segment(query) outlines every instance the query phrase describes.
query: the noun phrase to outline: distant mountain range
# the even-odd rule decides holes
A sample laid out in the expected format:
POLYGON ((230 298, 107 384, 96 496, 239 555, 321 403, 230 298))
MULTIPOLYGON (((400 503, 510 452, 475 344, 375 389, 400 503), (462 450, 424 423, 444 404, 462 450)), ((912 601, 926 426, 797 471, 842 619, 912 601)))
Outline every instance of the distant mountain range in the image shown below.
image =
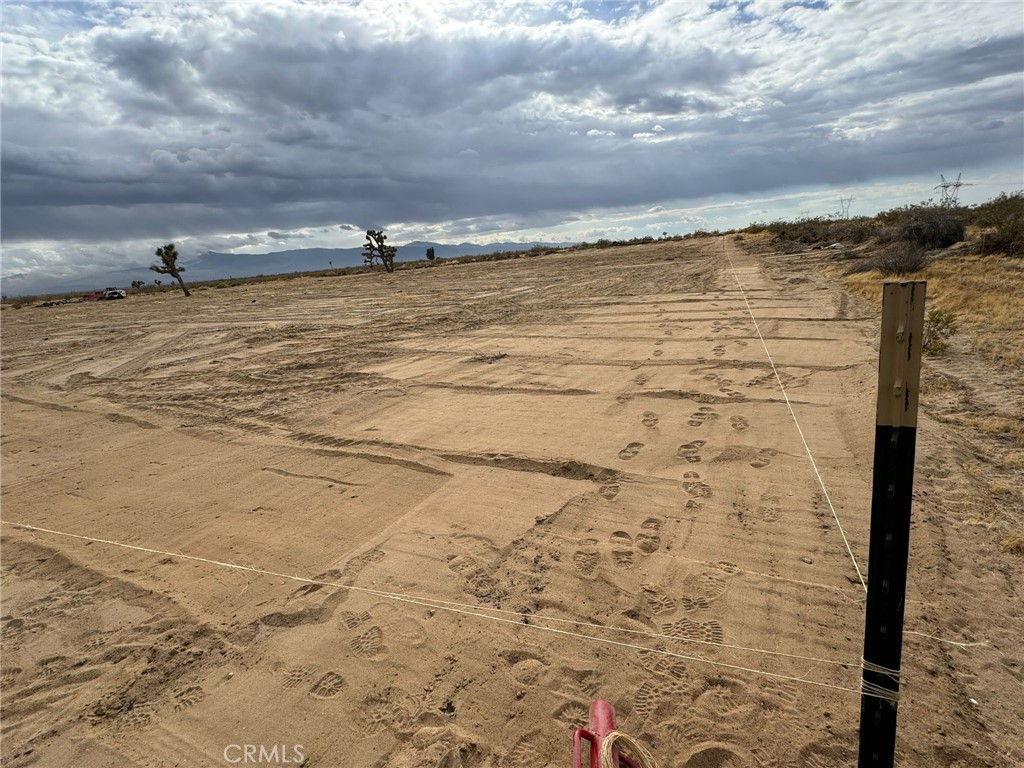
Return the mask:
MULTIPOLYGON (((363 265, 362 247, 346 248, 314 248, 289 250, 260 254, 235 254, 207 251, 197 259, 185 264, 185 282, 195 282, 243 277, 324 270, 328 269, 363 265)), ((143 280, 149 284, 157 276, 144 265, 134 268, 101 272, 56 283, 41 280, 12 283, 5 280, 4 295, 8 295, 43 294, 55 294, 93 290, 110 286, 128 287, 133 280, 143 280)), ((534 246, 563 247, 573 243, 513 242, 484 244, 470 243, 451 244, 415 241, 398 247, 395 261, 413 261, 425 259, 427 248, 433 247, 437 258, 451 258, 468 255, 479 255, 502 251, 526 250, 534 246)))

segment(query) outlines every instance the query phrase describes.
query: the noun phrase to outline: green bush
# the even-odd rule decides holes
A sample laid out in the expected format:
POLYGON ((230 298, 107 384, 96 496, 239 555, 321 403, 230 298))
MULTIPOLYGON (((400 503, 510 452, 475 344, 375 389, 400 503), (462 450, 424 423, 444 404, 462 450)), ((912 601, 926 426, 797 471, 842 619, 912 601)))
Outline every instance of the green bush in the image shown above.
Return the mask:
POLYGON ((924 327, 924 334, 922 347, 925 354, 933 356, 943 356, 948 350, 948 339, 957 332, 957 326, 955 316, 950 312, 940 309, 930 309, 926 317, 924 327))

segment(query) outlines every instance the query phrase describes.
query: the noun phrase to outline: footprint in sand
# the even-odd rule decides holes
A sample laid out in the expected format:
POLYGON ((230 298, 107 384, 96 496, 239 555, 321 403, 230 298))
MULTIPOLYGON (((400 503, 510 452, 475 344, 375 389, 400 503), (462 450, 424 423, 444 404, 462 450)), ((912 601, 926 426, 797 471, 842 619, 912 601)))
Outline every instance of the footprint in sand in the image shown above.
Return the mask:
POLYGON ((765 448, 760 450, 757 454, 749 463, 751 467, 759 469, 769 466, 772 460, 778 453, 775 449, 765 448))
POLYGON ((659 645, 638 652, 638 659, 643 667, 658 676, 670 678, 674 680, 685 680, 687 667, 684 662, 678 659, 657 651, 664 651, 677 652, 675 648, 670 649, 663 645, 659 645))
POLYGON ((383 642, 383 633, 380 627, 376 626, 371 626, 367 630, 350 641, 350 647, 354 655, 361 658, 369 658, 380 655, 385 649, 383 642))
POLYGON ((648 612, 652 616, 673 612, 677 606, 677 602, 673 597, 663 594, 656 585, 643 585, 642 588, 648 612))
POLYGON ((599 560, 599 553, 595 551, 580 550, 575 553, 572 558, 572 562, 577 571, 585 576, 591 575, 595 570, 599 560))
POLYGON ((632 547, 633 543, 633 539, 629 534, 624 531, 616 531, 611 534, 609 541, 613 546, 624 547, 632 547))
POLYGON ((582 723, 588 722, 589 716, 589 709, 587 705, 580 702, 575 702, 571 701, 564 704, 554 711, 553 715, 555 719, 574 728, 579 726, 582 723))
POLYGON ((631 442, 617 454, 621 460, 627 461, 636 457, 641 449, 644 447, 644 444, 639 442, 631 442))
POLYGON ((652 353, 654 357, 659 357, 663 355, 663 350, 658 349, 660 350, 656 350, 652 353))
POLYGON ((609 501, 614 500, 620 492, 620 486, 616 483, 606 483, 599 487, 598 493, 605 499, 609 501))
POLYGON ((706 597, 700 596, 685 596, 680 599, 680 604, 686 612, 690 612, 701 609, 705 609, 709 607, 709 603, 706 597))
POLYGON ((710 486, 706 483, 700 481, 700 475, 695 472, 685 472, 684 477, 683 486, 689 495, 699 498, 709 498, 713 496, 713 492, 710 486))
POLYGON ((611 555, 614 562, 619 568, 630 568, 634 562, 634 555, 633 550, 621 549, 619 550, 612 550, 611 555))
POLYGON ((636 547, 646 554, 650 554, 658 550, 661 544, 661 537, 655 534, 651 534, 639 533, 636 538, 636 547))
POLYGON ((674 622, 662 624, 662 633, 678 639, 719 644, 724 643, 724 633, 720 622, 713 620, 705 622, 698 622, 684 617, 674 622))
POLYGON ((750 424, 743 416, 734 416, 730 418, 731 425, 733 429, 739 432, 743 432, 750 428, 750 424))
POLYGON ((363 611, 359 613, 355 613, 346 611, 340 615, 340 620, 347 628, 351 630, 355 629, 361 625, 370 621, 371 617, 367 611, 363 611))
POLYGON ((719 345, 713 348, 713 355, 716 357, 721 357, 725 354, 726 348, 724 345, 719 345))
POLYGON ((123 713, 119 718, 119 722, 126 728, 142 728, 146 727, 151 723, 155 710, 152 704, 144 704, 137 702, 133 707, 131 711, 123 713))
POLYGON ((372 736, 386 729, 402 734, 410 734, 416 728, 416 721, 422 710, 422 703, 421 699, 393 686, 378 694, 374 694, 363 700, 360 710, 364 713, 365 733, 372 736))
POLYGON ((641 527, 642 531, 635 536, 634 541, 636 547, 646 554, 650 554, 658 550, 661 544, 661 539, 660 532, 664 524, 664 519, 656 517, 649 517, 641 523, 641 527))
POLYGON ((682 445, 678 448, 676 456, 684 460, 689 463, 700 463, 702 459, 700 451, 706 443, 702 440, 697 440, 682 445))
POLYGON ((686 693, 685 687, 682 683, 670 680, 663 680, 649 679, 641 685, 634 697, 634 713, 645 720, 650 717, 661 704, 664 699, 679 701, 686 693))
POLYGON ((312 698, 321 699, 330 699, 335 697, 341 690, 345 684, 344 678, 338 673, 333 671, 329 671, 320 678, 313 686, 310 690, 309 694, 312 698))
POLYGON ((527 766, 535 762, 537 755, 547 751, 549 745, 543 739, 540 731, 532 731, 520 740, 507 754, 507 758, 498 764, 516 766, 527 766))
POLYGON ((688 425, 694 427, 700 427, 706 422, 715 420, 720 417, 711 406, 702 406, 689 417, 688 425))
POLYGON ((295 666, 287 670, 284 675, 282 681, 282 687, 286 689, 293 689, 305 683, 316 673, 317 669, 315 665, 309 664, 304 665, 295 666))
POLYGON ((765 678, 760 681, 758 695, 762 708, 767 710, 774 709, 793 712, 798 709, 800 702, 800 692, 794 684, 786 681, 765 678))
POLYGON ((200 686, 190 686, 174 694, 174 707, 175 711, 181 711, 192 707, 197 704, 205 698, 205 692, 200 686))
POLYGON ((778 496, 770 493, 765 493, 760 498, 760 503, 756 511, 765 522, 774 522, 778 520, 780 512, 780 500, 778 496))
POLYGON ((683 583, 684 594, 679 601, 684 610, 688 612, 708 608, 710 603, 723 595, 727 587, 726 579, 713 573, 701 573, 688 576, 683 583))
POLYGON ((655 427, 659 422, 659 417, 653 411, 645 411, 640 422, 645 426, 651 428, 655 427))

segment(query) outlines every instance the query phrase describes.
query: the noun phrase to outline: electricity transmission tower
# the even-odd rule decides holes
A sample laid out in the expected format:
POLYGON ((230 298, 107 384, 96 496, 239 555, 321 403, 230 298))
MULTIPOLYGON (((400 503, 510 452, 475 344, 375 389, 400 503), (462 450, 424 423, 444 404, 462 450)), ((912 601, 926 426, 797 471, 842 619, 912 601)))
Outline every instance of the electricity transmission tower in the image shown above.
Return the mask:
POLYGON ((841 208, 840 215, 842 219, 848 219, 850 207, 854 198, 852 195, 847 198, 840 196, 839 200, 841 208))
POLYGON ((958 205, 958 199, 959 191, 962 186, 971 186, 972 184, 966 183, 961 181, 962 172, 957 175, 956 181, 946 181, 944 175, 940 174, 941 183, 934 188, 941 191, 941 206, 954 207, 958 205))

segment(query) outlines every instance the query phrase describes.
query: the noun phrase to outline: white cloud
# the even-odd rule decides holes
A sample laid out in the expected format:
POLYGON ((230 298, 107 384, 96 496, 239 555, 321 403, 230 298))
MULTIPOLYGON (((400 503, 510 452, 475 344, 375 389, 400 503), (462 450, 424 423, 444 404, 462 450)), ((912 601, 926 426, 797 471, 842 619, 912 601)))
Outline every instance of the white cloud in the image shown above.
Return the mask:
MULTIPOLYGON (((102 4, 4 3, 2 152, 4 273, 48 274, 148 256, 152 244, 169 239, 215 244, 261 232, 239 247, 258 249, 269 232, 289 233, 328 229, 337 238, 352 237, 335 224, 479 222, 519 232, 521 222, 561 222, 596 211, 642 210, 665 201, 734 194, 766 198, 785 192, 965 170, 965 176, 999 169, 1021 176, 1024 100, 1020 87, 1024 19, 1001 3, 920 7, 907 3, 635 3, 408 3, 398 13, 388 5, 296 2, 212 3, 102 4)), ((590 221, 589 230, 619 224, 590 221)))

